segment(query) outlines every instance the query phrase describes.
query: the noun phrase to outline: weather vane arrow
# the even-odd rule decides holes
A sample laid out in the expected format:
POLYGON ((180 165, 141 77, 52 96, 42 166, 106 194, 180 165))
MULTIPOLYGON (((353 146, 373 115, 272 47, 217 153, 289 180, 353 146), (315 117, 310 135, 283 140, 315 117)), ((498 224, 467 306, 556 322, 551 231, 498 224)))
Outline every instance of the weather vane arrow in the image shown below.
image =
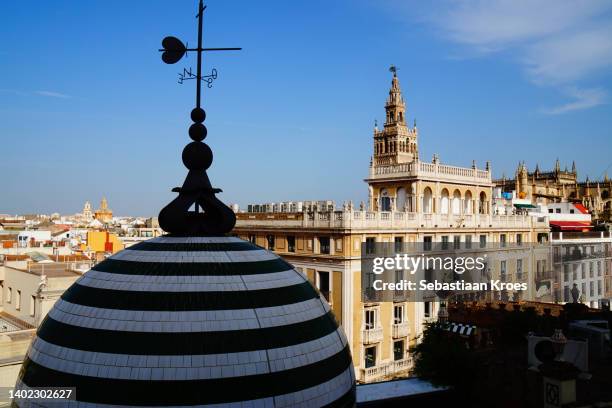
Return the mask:
POLYGON ((179 83, 191 79, 196 79, 196 106, 191 113, 191 118, 194 123, 189 127, 189 136, 193 141, 186 146, 182 153, 182 161, 189 171, 182 186, 171 189, 179 195, 161 210, 159 216, 159 223, 163 230, 173 234, 179 234, 218 235, 230 232, 234 227, 236 220, 234 212, 214 195, 222 190, 213 188, 207 175, 206 171, 212 163, 213 155, 209 146, 203 142, 207 135, 207 130, 203 123, 206 118, 206 113, 201 107, 201 82, 206 82, 208 87, 212 87, 212 83, 217 77, 217 70, 213 68, 210 75, 202 76, 202 52, 241 50, 241 48, 203 48, 202 43, 203 13, 206 8, 200 0, 198 10, 198 48, 188 48, 182 41, 170 35, 162 40, 162 60, 168 64, 174 64, 190 51, 197 51, 197 70, 194 76, 191 69, 185 69, 179 75, 179 83))

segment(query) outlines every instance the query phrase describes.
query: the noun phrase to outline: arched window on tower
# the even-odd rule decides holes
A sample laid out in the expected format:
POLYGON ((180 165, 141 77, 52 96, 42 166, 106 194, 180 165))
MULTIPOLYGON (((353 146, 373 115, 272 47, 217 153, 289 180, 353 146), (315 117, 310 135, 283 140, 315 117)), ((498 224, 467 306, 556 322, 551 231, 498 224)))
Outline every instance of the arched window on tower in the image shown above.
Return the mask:
POLYGON ((406 205, 406 192, 405 188, 401 187, 397 189, 396 200, 396 210, 399 211, 405 211, 406 205))
POLYGON ((399 122, 403 122, 403 116, 402 112, 399 112, 399 122))
POLYGON ((389 197, 388 190, 383 188, 380 192, 380 201, 379 199, 380 205, 380 211, 391 211, 391 198, 389 197))
POLYGON ((428 187, 427 186, 424 190, 423 195, 423 213, 429 214, 432 213, 433 208, 432 190, 428 187))
POLYGON ((443 214, 448 214, 449 212, 449 193, 447 189, 443 189, 441 193, 440 204, 440 213, 443 214))
POLYGON ((452 203, 452 214, 455 215, 460 215, 461 211, 461 196, 459 191, 455 190, 453 194, 452 203))
POLYGON ((479 204, 479 213, 482 214, 486 214, 487 212, 487 199, 485 191, 480 193, 479 204))
POLYGON ((465 194, 464 203, 464 213, 467 214, 472 214, 473 210, 472 205, 472 193, 469 191, 468 190, 465 194))

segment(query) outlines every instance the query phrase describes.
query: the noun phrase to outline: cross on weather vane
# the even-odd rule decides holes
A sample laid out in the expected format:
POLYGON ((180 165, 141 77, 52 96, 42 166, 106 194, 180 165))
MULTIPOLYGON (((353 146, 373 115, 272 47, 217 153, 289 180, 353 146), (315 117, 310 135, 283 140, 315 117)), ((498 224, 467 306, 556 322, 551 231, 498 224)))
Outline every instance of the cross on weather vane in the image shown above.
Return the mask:
POLYGON ((191 79, 196 79, 196 106, 191 112, 191 118, 194 123, 189 127, 189 136, 193 141, 186 145, 182 153, 182 161, 189 171, 182 186, 171 189, 179 195, 161 210, 159 216, 159 223, 162 229, 170 234, 193 235, 222 235, 231 231, 235 225, 236 219, 234 212, 215 196, 222 189, 212 187, 206 171, 212 163, 213 155, 209 146, 203 142, 207 135, 207 129, 203 123, 206 118, 206 113, 201 107, 201 83, 206 82, 209 88, 217 77, 217 71, 213 68, 210 75, 202 75, 202 53, 209 51, 218 51, 241 50, 241 48, 202 48, 203 13, 206 8, 200 0, 198 10, 198 48, 189 48, 181 41, 175 37, 169 36, 162 40, 162 60, 168 64, 175 64, 189 51, 197 51, 197 70, 195 76, 189 67, 179 74, 179 83, 191 79))
POLYGON ((198 44, 197 48, 187 48, 182 41, 175 37, 171 36, 165 37, 162 41, 162 48, 158 51, 163 52, 162 59, 166 64, 174 64, 180 60, 188 51, 197 51, 197 71, 195 76, 190 69, 185 69, 180 73, 178 82, 182 84, 184 80, 196 79, 196 107, 200 109, 201 103, 201 82, 205 81, 210 89, 212 83, 217 77, 217 70, 213 68, 210 75, 202 76, 202 53, 210 51, 224 51, 241 50, 242 48, 233 47, 233 48, 202 48, 203 15, 206 8, 203 4, 203 0, 200 0, 197 17, 198 19, 198 44))

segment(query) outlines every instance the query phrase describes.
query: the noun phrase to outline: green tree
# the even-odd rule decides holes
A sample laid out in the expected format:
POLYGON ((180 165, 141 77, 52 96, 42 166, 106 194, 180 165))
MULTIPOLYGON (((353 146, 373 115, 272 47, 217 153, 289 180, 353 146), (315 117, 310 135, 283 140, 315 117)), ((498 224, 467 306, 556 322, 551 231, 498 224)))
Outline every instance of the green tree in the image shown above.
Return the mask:
POLYGON ((436 386, 448 386, 463 394, 468 393, 473 379, 469 376, 477 368, 472 354, 463 341, 434 323, 428 325, 424 331, 422 340, 414 349, 415 364, 414 369, 414 374, 419 377, 430 382, 436 386))

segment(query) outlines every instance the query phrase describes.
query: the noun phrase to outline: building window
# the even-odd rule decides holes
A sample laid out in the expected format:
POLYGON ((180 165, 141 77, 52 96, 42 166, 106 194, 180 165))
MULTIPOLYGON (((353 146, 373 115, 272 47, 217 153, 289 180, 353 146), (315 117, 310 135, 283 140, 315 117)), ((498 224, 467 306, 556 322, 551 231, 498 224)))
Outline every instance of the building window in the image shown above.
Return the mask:
POLYGON ((549 214, 550 213, 553 213, 554 212, 553 209, 548 209, 549 214))
POLYGON ((453 237, 453 247, 455 250, 460 249, 461 243, 461 241, 460 236, 457 235, 453 237))
POLYGON ((288 252, 295 252, 295 236, 287 236, 287 242, 288 252))
MULTIPOLYGON (((400 283, 404 278, 404 270, 396 270, 395 273, 395 281, 396 283, 400 283)), ((397 299, 401 299, 403 295, 403 290, 399 289, 395 289, 394 294, 394 295, 397 299)))
POLYGON ((423 248, 425 251, 429 251, 432 250, 432 237, 430 236, 426 236, 425 235, 423 244, 423 248))
POLYGON ((523 245, 522 244, 522 234, 517 234, 516 237, 516 244, 519 246, 523 245))
POLYGON ((252 244, 256 244, 256 235, 251 234, 250 236, 249 234, 249 240, 252 244))
POLYGON ((367 237, 366 240, 365 244, 366 254, 374 254, 375 252, 375 247, 376 241, 374 237, 367 237))
POLYGON ((465 235, 464 240, 466 250, 467 249, 471 249, 472 247, 472 236, 470 235, 465 235))
POLYGON ((441 238, 442 246, 442 250, 446 250, 449 249, 449 236, 442 236, 441 238))
POLYGON ((601 261, 598 261, 597 264, 597 274, 598 276, 602 276, 602 272, 601 261))
POLYGON ((399 324, 404 323, 404 316, 405 306, 403 305, 395 305, 394 308, 394 324, 399 324))
POLYGON ((374 329, 377 325, 377 322, 376 309, 366 309, 365 312, 365 328, 366 330, 370 330, 374 329))
POLYGON ((517 279, 521 280, 523 277, 522 278, 523 270, 523 260, 521 259, 517 259, 516 264, 516 275, 517 279))
POLYGON ((34 317, 36 313, 36 309, 35 311, 36 305, 36 299, 35 295, 32 295, 30 299, 30 309, 29 307, 30 312, 30 316, 34 317))
POLYGON ((21 306, 21 291, 17 289, 16 294, 15 309, 18 310, 20 310, 21 306))
POLYGON ((365 368, 375 367, 376 363, 376 346, 371 346, 373 347, 366 347, 365 350, 365 368))
POLYGON ((275 245, 275 239, 274 235, 267 235, 266 240, 267 238, 267 242, 268 250, 274 251, 275 245))
POLYGON ((564 264, 564 269, 563 274, 564 278, 564 282, 569 282, 569 266, 568 264, 564 264))
POLYGON ((595 263, 594 262, 590 262, 589 267, 589 274, 590 278, 593 278, 595 274, 594 273, 594 267, 595 263))
POLYGON ((591 281, 589 283, 589 292, 591 297, 595 296, 594 283, 595 282, 591 281))
POLYGON ((545 272, 546 270, 546 260, 537 260, 536 263, 536 272, 539 274, 541 274, 545 272))
POLYGON ((424 317, 427 318, 431 317, 432 311, 432 307, 431 303, 433 302, 426 302, 428 301, 424 302, 424 317))
POLYGON ((317 286, 322 295, 323 295, 328 302, 330 302, 330 273, 325 271, 318 271, 317 274, 317 286))
POLYGON ((564 302, 569 302, 570 294, 570 290, 569 286, 564 286, 564 302))
POLYGON ((559 208, 557 208, 555 212, 559 214, 560 212, 561 214, 561 209, 559 208))
POLYGON ((403 237, 395 237, 394 240, 395 252, 401 252, 403 248, 403 237))
POLYGON ((404 357, 404 340, 397 340, 399 341, 394 341, 393 347, 394 361, 402 360, 404 357))
POLYGON ((507 238, 506 234, 500 234, 500 247, 506 247, 506 238, 507 238))
POLYGON ((503 260, 501 261, 500 262, 500 275, 502 280, 505 280, 506 276, 506 271, 507 273, 506 266, 506 262, 507 261, 503 260))
POLYGON ((6 298, 7 303, 11 303, 12 301, 12 288, 10 287, 8 287, 7 294, 7 300, 6 298))
POLYGON ((480 248, 484 248, 486 245, 487 239, 486 235, 480 235, 479 239, 480 247, 480 248))
POLYGON ((319 237, 319 241, 320 251, 321 254, 330 254, 330 238, 328 237, 319 237))

